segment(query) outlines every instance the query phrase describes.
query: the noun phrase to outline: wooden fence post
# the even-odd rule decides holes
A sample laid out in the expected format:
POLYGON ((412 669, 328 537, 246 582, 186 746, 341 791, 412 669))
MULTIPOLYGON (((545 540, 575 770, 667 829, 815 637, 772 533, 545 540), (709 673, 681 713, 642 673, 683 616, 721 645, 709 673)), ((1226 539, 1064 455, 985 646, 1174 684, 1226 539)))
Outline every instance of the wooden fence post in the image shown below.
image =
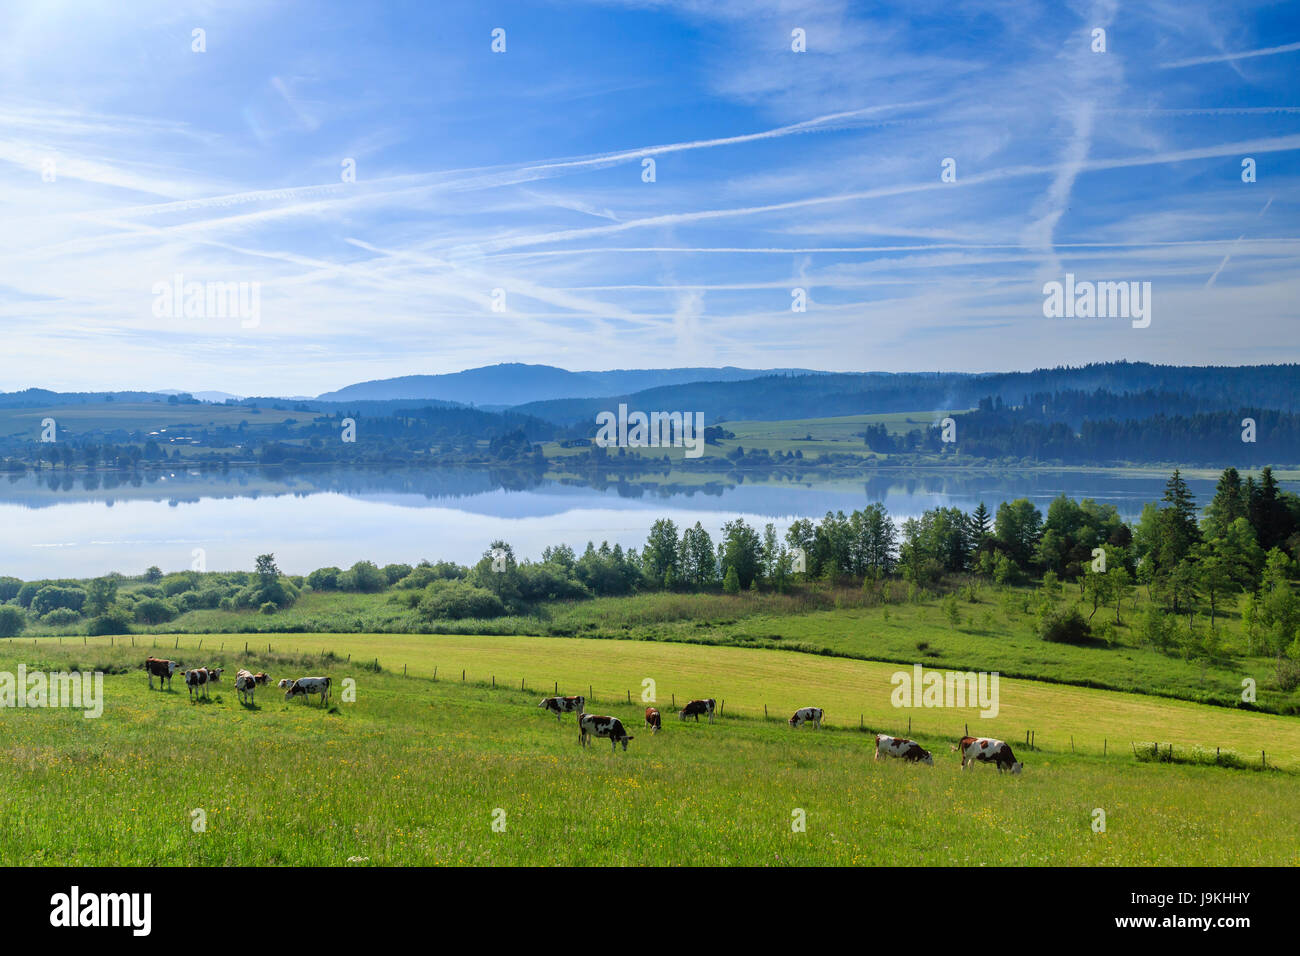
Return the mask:
POLYGON ((765 719, 769 718, 768 717, 768 709, 766 704, 765 702, 764 707, 765 719))

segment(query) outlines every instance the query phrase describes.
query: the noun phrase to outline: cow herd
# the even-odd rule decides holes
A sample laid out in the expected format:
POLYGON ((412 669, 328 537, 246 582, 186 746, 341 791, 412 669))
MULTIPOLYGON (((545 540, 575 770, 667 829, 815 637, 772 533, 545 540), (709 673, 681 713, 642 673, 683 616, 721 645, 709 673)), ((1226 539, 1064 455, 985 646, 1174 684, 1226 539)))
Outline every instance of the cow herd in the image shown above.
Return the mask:
MULTIPOLYGON (((559 722, 565 713, 577 714, 580 746, 587 747, 593 738, 609 739, 614 752, 620 743, 625 752, 632 737, 618 717, 586 713, 586 698, 579 696, 548 696, 537 705, 553 714, 559 722)), ((960 753, 962 769, 984 762, 993 763, 999 770, 1019 774, 1024 764, 1017 760, 1008 744, 995 738, 963 736, 951 749, 960 753)), ((913 740, 877 733, 874 760, 890 757, 933 766, 933 755, 913 740)), ((322 705, 327 703, 331 689, 331 677, 325 676, 280 680, 277 686, 285 691, 285 698, 319 696, 322 705)), ((182 672, 191 700, 208 696, 208 685, 219 682, 224 668, 201 667, 182 672)), ((235 686, 240 700, 253 705, 256 688, 270 683, 270 675, 241 669, 236 674, 235 686)), ((183 667, 178 661, 150 657, 144 662, 151 690, 155 676, 170 689, 172 677, 183 667)), ((689 700, 678 713, 679 720, 706 718, 709 725, 714 722, 717 701, 712 698, 689 700)), ((801 707, 789 719, 787 724, 796 729, 808 724, 820 730, 825 711, 816 707, 801 707)), ((662 717, 657 707, 645 707, 644 724, 653 735, 662 731, 662 717)))
MULTIPOLYGON (((224 669, 203 667, 182 671, 182 663, 172 660, 149 657, 144 666, 148 676, 150 690, 154 687, 154 677, 159 678, 159 690, 165 685, 170 690, 172 677, 180 671, 183 675, 191 700, 208 697, 208 686, 219 682, 224 669)), ((280 680, 277 686, 285 691, 285 699, 290 700, 296 696, 308 697, 318 695, 323 706, 328 700, 331 686, 331 678, 327 676, 280 680)), ((241 668, 236 675, 235 685, 239 699, 253 705, 256 687, 269 685, 271 677, 262 671, 256 674, 241 668)))
MULTIPOLYGON (((582 696, 556 696, 542 699, 538 706, 554 714, 558 723, 564 713, 577 713, 580 746, 587 747, 593 737, 609 739, 613 751, 621 742, 624 752, 634 737, 627 733, 621 719, 611 716, 586 713, 586 699, 582 696)), ((963 736, 951 749, 960 752, 962 770, 983 762, 993 763, 999 770, 1019 774, 1024 764, 1017 760, 1008 744, 995 738, 963 736)), ((875 737, 875 760, 892 757, 933 766, 933 755, 911 739, 877 733, 875 737)), ((679 721, 694 717, 696 723, 702 715, 712 725, 716 706, 714 698, 690 700, 678 713, 679 721)), ((805 707, 797 710, 787 723, 794 729, 809 723, 819 730, 825 713, 820 707, 805 707)), ((662 730, 662 718, 658 708, 647 706, 644 715, 644 724, 654 735, 662 730)))

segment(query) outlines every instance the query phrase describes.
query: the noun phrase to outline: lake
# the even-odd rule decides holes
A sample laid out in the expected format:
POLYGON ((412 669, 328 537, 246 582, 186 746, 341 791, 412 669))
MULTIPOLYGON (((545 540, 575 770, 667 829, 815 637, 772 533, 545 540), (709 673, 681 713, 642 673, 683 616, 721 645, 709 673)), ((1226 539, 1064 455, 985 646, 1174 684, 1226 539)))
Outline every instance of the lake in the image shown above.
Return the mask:
MULTIPOLYGON (((200 556, 207 570, 252 570, 255 555, 272 551, 285 573, 303 574, 322 566, 346 567, 365 558, 380 564, 445 559, 472 564, 496 538, 510 542, 519 558, 538 558, 546 545, 566 543, 581 551, 589 540, 640 548, 654 519, 668 516, 680 526, 700 522, 715 537, 724 522, 740 516, 759 528, 770 520, 783 533, 792 520, 882 502, 896 521, 940 505, 972 510, 981 500, 994 512, 1001 501, 1027 496, 1043 510, 1060 493, 1114 504, 1125 519, 1135 520, 1146 502, 1160 499, 1168 473, 1161 471, 1029 471, 880 469, 861 481, 753 483, 659 490, 617 484, 602 488, 467 469, 322 470, 317 472, 252 469, 206 474, 179 469, 142 476, 29 474, 0 478, 0 574, 23 578, 84 577, 115 571, 136 575, 152 564, 168 571, 189 569, 200 556)), ((1214 479, 1193 478, 1188 481, 1201 507, 1213 496, 1214 479)))

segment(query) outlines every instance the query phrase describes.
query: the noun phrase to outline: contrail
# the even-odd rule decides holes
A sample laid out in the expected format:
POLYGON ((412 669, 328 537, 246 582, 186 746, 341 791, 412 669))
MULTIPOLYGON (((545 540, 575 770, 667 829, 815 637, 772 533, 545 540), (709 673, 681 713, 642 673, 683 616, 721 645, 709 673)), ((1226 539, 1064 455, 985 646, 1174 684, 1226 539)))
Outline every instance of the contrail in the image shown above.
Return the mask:
POLYGON ((1219 55, 1192 58, 1159 64, 1159 68, 1166 69, 1220 62, 1230 61, 1248 58, 1300 51, 1300 42, 1267 48, 1219 55))

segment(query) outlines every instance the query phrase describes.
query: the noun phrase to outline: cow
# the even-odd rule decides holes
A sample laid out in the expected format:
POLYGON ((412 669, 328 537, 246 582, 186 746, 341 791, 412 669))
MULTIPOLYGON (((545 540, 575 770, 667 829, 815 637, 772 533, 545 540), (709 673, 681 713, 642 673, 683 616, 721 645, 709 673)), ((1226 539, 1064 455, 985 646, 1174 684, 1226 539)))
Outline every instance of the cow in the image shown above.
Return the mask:
POLYGON ((145 667, 149 680, 150 689, 153 689, 153 677, 159 677, 159 689, 162 689, 163 680, 166 680, 167 687, 170 691, 172 677, 175 672, 181 669, 182 663, 173 660, 148 657, 145 663, 145 667))
POLYGON ((1003 741, 991 738, 963 736, 958 745, 951 748, 960 751, 962 759, 962 769, 973 766, 975 762, 992 762, 996 764, 1000 773, 1009 769, 1013 774, 1020 774, 1023 768, 1023 763, 1016 760, 1010 747, 1003 741))
POLYGON ((259 672, 258 674, 252 675, 256 684, 263 686, 269 684, 270 676, 264 672, 259 672))
POLYGON ((208 684, 219 682, 223 668, 198 668, 186 672, 186 682, 192 701, 198 692, 204 697, 208 697, 208 684))
POLYGON ((616 717, 593 715, 585 713, 580 713, 578 720, 580 731, 580 744, 585 747, 589 744, 591 737, 610 738, 612 751, 617 751, 617 745, 621 742, 625 751, 633 737, 627 734, 620 720, 616 717))
POLYGON ((882 756, 901 758, 909 762, 918 762, 933 766, 934 761, 931 753, 923 748, 913 740, 881 734, 877 734, 875 738, 876 744, 875 760, 879 761, 882 756))
POLYGON ((246 699, 248 703, 254 703, 254 693, 257 682, 256 676, 245 669, 240 669, 237 673, 235 684, 238 695, 240 699, 246 699))
POLYGON ((331 677, 305 677, 294 680, 285 695, 286 701, 297 695, 307 696, 319 694, 322 705, 326 702, 330 693, 331 677))
POLYGON ((542 700, 538 706, 555 714, 558 723, 561 719, 562 714, 572 712, 579 715, 585 712, 585 698, 581 696, 572 696, 570 697, 549 697, 542 700))
POLYGON ((815 729, 819 729, 825 712, 821 708, 813 707, 805 707, 798 709, 788 722, 792 728, 800 728, 803 724, 811 722, 814 725, 815 729))
POLYGON ((689 701, 679 712, 679 719, 684 720, 693 715, 698 724, 700 714, 706 714, 709 724, 713 723, 713 718, 716 702, 713 698, 689 701))
POLYGON ((651 728, 651 733, 658 733, 662 728, 660 711, 653 707, 647 707, 645 710, 645 725, 651 728))
POLYGON ((278 683, 278 687, 281 689, 288 689, 293 685, 294 681, 291 679, 284 678, 286 679, 281 679, 278 683))

